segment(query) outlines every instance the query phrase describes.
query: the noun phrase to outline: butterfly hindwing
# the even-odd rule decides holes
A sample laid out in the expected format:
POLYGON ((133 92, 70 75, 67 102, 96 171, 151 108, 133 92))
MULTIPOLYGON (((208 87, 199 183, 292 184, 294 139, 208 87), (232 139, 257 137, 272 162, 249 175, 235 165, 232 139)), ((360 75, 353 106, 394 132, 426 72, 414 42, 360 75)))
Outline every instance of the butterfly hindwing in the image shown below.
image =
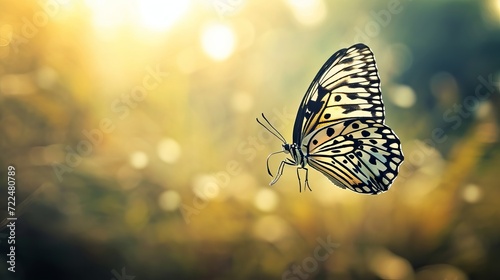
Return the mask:
POLYGON ((374 120, 360 119, 358 120, 348 120, 336 123, 318 130, 305 139, 302 147, 308 154, 308 161, 309 165, 321 172, 337 185, 343 188, 347 188, 360 193, 376 194, 388 190, 398 173, 398 168, 403 160, 400 141, 395 134, 389 127, 374 120))
POLYGON ((300 105, 294 127, 293 138, 294 143, 301 143, 304 137, 314 131, 343 119, 362 118, 369 118, 380 123, 384 123, 384 111, 380 88, 380 81, 373 53, 365 44, 357 44, 346 49, 339 50, 325 63, 316 76, 307 91, 300 105))

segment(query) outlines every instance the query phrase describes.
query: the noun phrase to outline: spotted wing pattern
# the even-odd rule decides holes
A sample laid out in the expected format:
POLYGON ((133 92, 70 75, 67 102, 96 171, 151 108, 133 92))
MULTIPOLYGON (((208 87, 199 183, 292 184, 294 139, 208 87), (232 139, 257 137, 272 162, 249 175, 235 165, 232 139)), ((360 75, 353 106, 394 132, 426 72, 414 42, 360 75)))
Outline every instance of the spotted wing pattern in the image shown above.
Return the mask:
POLYGON ((338 186, 342 188, 347 188, 358 193, 377 194, 388 190, 398 173, 398 168, 404 159, 399 139, 389 127, 372 119, 360 119, 341 122, 322 128, 312 133, 304 142, 301 148, 307 152, 309 165, 322 173, 338 186))
POLYGON ((371 119, 378 123, 384 123, 384 109, 381 96, 380 81, 373 53, 365 44, 357 44, 348 48, 340 50, 333 55, 322 67, 307 90, 299 108, 293 131, 293 143, 301 143, 302 139, 314 131, 343 120, 365 118, 371 119))

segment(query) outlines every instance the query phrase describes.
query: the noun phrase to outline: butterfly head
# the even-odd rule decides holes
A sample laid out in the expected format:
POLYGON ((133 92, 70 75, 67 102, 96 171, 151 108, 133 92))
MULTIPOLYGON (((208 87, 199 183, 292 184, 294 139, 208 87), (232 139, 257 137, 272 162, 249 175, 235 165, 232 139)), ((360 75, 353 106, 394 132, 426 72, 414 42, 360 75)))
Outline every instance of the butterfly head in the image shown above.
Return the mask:
POLYGON ((287 154, 291 153, 290 152, 290 148, 291 150, 290 144, 284 143, 283 145, 282 143, 283 151, 287 154))

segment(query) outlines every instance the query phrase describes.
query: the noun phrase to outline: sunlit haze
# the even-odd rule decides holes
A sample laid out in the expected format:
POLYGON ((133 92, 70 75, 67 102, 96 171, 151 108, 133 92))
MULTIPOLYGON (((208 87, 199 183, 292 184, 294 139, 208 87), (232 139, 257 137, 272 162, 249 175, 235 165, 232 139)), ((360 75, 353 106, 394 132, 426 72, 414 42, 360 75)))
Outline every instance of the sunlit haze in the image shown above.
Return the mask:
POLYGON ((134 23, 154 31, 165 31, 170 28, 188 12, 190 5, 190 0, 180 1, 166 0, 162 1, 154 0, 131 0, 127 1, 111 0, 106 1, 90 0, 86 0, 87 6, 91 9, 94 26, 102 28, 113 28, 125 25, 130 25, 134 23))
POLYGON ((234 50, 235 44, 235 36, 233 30, 228 26, 224 24, 214 23, 206 25, 202 32, 201 39, 203 49, 208 56, 215 60, 223 60, 227 58, 231 55, 234 50))

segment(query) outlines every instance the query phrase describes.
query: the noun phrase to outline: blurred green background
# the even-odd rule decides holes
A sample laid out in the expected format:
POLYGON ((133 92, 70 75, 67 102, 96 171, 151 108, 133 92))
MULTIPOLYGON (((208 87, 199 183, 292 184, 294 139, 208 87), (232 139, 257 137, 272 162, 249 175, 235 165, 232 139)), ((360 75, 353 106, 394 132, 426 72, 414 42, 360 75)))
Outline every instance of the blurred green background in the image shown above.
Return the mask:
MULTIPOLYGON (((7 217, 7 166, 16 167, 16 273, 7 271, 7 227, 0 232, 0 279, 430 279, 500 279, 500 194, 498 174, 500 162, 498 139, 500 96, 500 1, 421 1, 401 0, 365 1, 290 0, 274 1, 214 0, 170 1, 136 0, 81 1, 71 0, 0 1, 0 170, 2 184, 0 220, 7 217), (379 67, 388 123, 401 139, 406 159, 394 184, 389 192, 376 196, 365 196, 335 187, 317 171, 310 171, 311 192, 300 192, 294 168, 287 168, 281 180, 271 188, 265 166, 267 154, 281 149, 281 143, 258 126, 254 119, 263 111, 289 141, 297 107, 314 75, 333 52, 361 41, 372 48, 379 67)), ((281 159, 277 157, 270 162, 273 172, 281 159)))

